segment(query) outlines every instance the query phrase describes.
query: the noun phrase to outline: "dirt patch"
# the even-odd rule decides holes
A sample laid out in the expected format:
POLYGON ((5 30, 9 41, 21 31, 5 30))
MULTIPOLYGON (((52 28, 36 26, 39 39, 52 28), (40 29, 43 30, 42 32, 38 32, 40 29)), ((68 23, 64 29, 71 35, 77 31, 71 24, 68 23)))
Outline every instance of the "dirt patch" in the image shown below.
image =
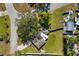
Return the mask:
POLYGON ((13 5, 15 9, 19 12, 24 12, 31 11, 33 9, 26 3, 14 3, 13 5))

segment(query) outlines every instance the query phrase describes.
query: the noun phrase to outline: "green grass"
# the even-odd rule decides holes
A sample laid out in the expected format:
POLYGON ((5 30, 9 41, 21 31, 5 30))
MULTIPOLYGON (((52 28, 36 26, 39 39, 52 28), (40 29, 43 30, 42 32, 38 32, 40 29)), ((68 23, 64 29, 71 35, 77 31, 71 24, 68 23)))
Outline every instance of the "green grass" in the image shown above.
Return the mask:
MULTIPOLYGON (((44 48, 47 53, 57 53, 59 55, 63 55, 63 30, 58 31, 54 32, 53 32, 49 34, 49 38, 44 48)), ((63 23, 62 13, 72 8, 73 10, 77 8, 72 4, 68 4, 70 5, 67 5, 63 7, 56 9, 52 14, 52 19, 50 23, 51 23, 51 29, 54 30, 60 28, 64 27, 63 26, 63 25, 62 21, 63 23)))
MULTIPOLYGON (((29 47, 23 50, 19 51, 21 54, 25 54, 32 53, 37 53, 39 51, 32 45, 29 46, 29 47)), ((17 54, 18 54, 18 53, 17 52, 17 54)))
POLYGON ((9 27, 10 25, 10 21, 8 16, 1 16, 0 19, 0 35, 4 36, 5 34, 6 36, 6 32, 7 34, 10 30, 10 28, 6 28, 6 23, 9 27), (6 17, 6 21, 5 19, 6 17))
MULTIPOLYGON (((48 40, 45 46, 44 47, 44 48, 47 54, 48 53, 56 53, 58 55, 63 55, 63 40, 62 36, 63 38, 62 32, 64 31, 60 30, 62 31, 58 31, 50 33, 49 36, 48 40)), ((55 30, 56 29, 64 27, 63 26, 62 22, 63 22, 61 14, 62 14, 63 9, 62 8, 58 8, 60 9, 56 9, 52 14, 52 17, 50 22, 51 24, 51 30, 55 30)))
MULTIPOLYGON (((9 38, 10 36, 10 20, 8 15, 4 16, 0 16, 0 36, 4 36, 2 37, 7 36, 7 32, 9 34, 9 38), (7 29, 6 26, 7 24, 9 27, 7 29), (5 19, 6 17, 6 21, 5 19)), ((9 49, 10 51, 9 44, 10 43, 6 44, 4 38, 3 41, 0 41, 0 50, 1 54, 7 55, 8 53, 9 55, 9 49)))
MULTIPOLYGON (((58 55, 63 55, 63 30, 58 31, 54 32, 53 32, 49 34, 49 37, 47 42, 44 47, 45 52, 48 53, 56 53, 58 55)), ((68 4, 70 5, 67 5, 63 7, 56 9, 52 14, 50 24, 51 22, 51 29, 49 30, 53 30, 63 27, 63 23, 61 22, 63 22, 62 13, 66 11, 71 9, 71 7, 74 11, 76 8, 73 4, 68 4)), ((27 53, 37 53, 37 52, 36 48, 32 45, 33 46, 30 46, 27 48, 21 51, 22 54, 22 52, 27 53)))

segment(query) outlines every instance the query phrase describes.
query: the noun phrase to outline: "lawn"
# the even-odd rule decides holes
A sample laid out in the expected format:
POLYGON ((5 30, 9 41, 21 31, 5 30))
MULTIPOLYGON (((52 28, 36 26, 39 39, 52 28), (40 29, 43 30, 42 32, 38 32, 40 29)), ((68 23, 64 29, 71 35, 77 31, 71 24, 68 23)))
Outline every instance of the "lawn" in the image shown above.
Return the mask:
POLYGON ((8 28, 6 28, 7 25, 10 26, 10 21, 8 16, 1 16, 0 19, 0 35, 6 35, 6 33, 7 33, 11 30, 8 28), (6 20, 5 21, 5 19, 6 19, 6 20))
MULTIPOLYGON (((8 15, 5 16, 0 16, 0 36, 4 36, 3 37, 5 36, 8 36, 10 40, 10 20, 8 15), (8 29, 7 27, 8 25, 8 29), (8 34, 9 35, 7 35, 7 34, 8 34)), ((9 55, 10 48, 9 44, 11 43, 6 44, 5 42, 7 41, 3 39, 3 41, 0 41, 0 51, 1 53, 0 54, 7 55, 9 55)), ((6 37, 6 39, 7 39, 7 38, 6 37)))
POLYGON ((37 53, 39 51, 32 45, 29 46, 29 47, 23 50, 19 51, 16 52, 17 55, 22 54, 34 53, 37 53))
MULTIPOLYGON (((50 33, 49 36, 48 40, 44 47, 43 47, 46 53, 52 53, 52 55, 63 55, 63 30, 58 30, 60 31, 52 32, 50 33)), ((52 11, 51 22, 50 20, 51 25, 51 29, 49 30, 54 30, 62 27, 63 29, 63 25, 62 21, 63 23, 62 13, 66 11, 71 9, 72 7, 73 10, 77 8, 73 5, 75 4, 69 4, 67 5, 66 5, 63 7, 56 9, 53 13, 52 11)), ((38 52, 34 46, 32 45, 27 48, 19 52, 24 53, 38 53, 38 52)))

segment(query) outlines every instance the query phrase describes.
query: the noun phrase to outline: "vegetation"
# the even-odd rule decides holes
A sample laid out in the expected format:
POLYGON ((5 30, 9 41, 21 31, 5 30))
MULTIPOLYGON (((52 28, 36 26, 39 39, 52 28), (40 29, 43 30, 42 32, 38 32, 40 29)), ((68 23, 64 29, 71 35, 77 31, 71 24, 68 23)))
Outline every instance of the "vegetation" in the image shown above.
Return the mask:
POLYGON ((39 18, 39 22, 41 26, 42 27, 46 29, 50 29, 49 28, 51 24, 49 24, 50 19, 51 15, 50 16, 49 12, 39 12, 38 14, 39 18))
MULTIPOLYGON (((18 29, 19 30, 17 30, 20 41, 24 42, 23 43, 28 41, 26 40, 33 39, 35 37, 39 37, 39 33, 38 33, 40 29, 39 28, 41 27, 47 29, 48 29, 50 25, 49 22, 50 16, 49 12, 43 12, 45 11, 41 12, 43 11, 40 12, 40 11, 37 13, 33 12, 35 13, 31 13, 28 11, 29 12, 20 14, 21 18, 21 19, 17 21, 18 29)), ((39 7, 40 8, 44 8, 45 5, 46 4, 42 4, 43 7, 39 7), (43 6, 43 5, 44 5, 44 6, 43 6)), ((33 5, 37 5, 39 4, 35 4, 33 5)), ((17 41, 20 43, 22 42, 17 41)), ((39 5, 41 5, 40 3, 39 5)), ((36 8, 37 8, 37 7, 36 6, 36 8)))
MULTIPOLYGON (((78 46, 79 42, 79 38, 78 40, 79 36, 79 33, 77 32, 79 32, 78 28, 75 33, 78 35, 70 37, 65 36, 67 37, 63 40, 66 40, 67 41, 66 45, 64 42, 64 53, 67 53, 66 54, 67 55, 72 56, 76 55, 76 52, 72 49, 76 49, 74 48, 74 44, 77 44, 78 46), (66 51, 67 52, 65 52, 65 51, 66 51)), ((70 20, 68 21, 76 22, 74 20, 75 16, 76 16, 78 15, 74 12, 71 16, 70 14, 70 20)), ((72 10, 76 10, 78 8, 76 7, 72 10)), ((65 55, 65 54, 64 54, 64 55, 65 55)))
POLYGON ((27 14, 23 14, 19 15, 21 16, 21 19, 17 20, 18 30, 17 30, 19 38, 23 39, 22 40, 22 44, 23 43, 27 42, 27 40, 32 39, 34 39, 35 36, 36 38, 40 35, 38 35, 39 31, 39 27, 40 27, 38 23, 38 19, 36 13, 25 13, 27 14))
MULTIPOLYGON (((63 55, 63 34, 62 36, 63 32, 62 30, 58 30, 60 31, 52 32, 50 33, 49 36, 48 40, 43 48, 45 51, 45 53, 55 53, 54 56, 55 54, 59 55, 63 55)), ((71 9, 71 8, 75 9, 77 8, 73 5, 75 4, 70 4, 68 5, 67 5, 63 7, 56 9, 51 15, 50 21, 51 20, 50 22, 49 20, 49 24, 52 24, 48 27, 52 27, 48 29, 50 30, 54 30, 60 28, 64 27, 63 26, 62 21, 63 23, 62 13, 66 11, 67 10, 71 9)), ((29 47, 19 52, 24 53, 22 52, 27 53, 38 53, 38 52, 35 48, 34 46, 29 46, 29 47)), ((42 12, 46 14, 48 13, 44 12, 42 12)), ((40 12, 39 13, 40 15, 40 12)), ((42 19, 41 18, 41 20, 42 20, 42 19)))
POLYGON ((16 54, 18 55, 31 53, 38 53, 38 50, 32 45, 28 46, 30 47, 24 49, 20 51, 17 51, 16 54))
MULTIPOLYGON (((27 13, 23 13, 19 16, 21 16, 21 19, 17 20, 18 30, 17 29, 18 35, 19 36, 18 43, 20 40, 20 44, 27 42, 27 40, 37 38, 39 38, 39 31, 41 27, 47 29, 49 28, 49 22, 50 16, 49 12, 42 12, 34 13, 36 12, 32 13, 28 12, 27 13)), ((38 51, 35 47, 34 48, 32 44, 31 46, 30 46, 27 48, 21 51, 17 51, 17 54, 21 55, 19 54, 32 53, 37 53, 38 51)))
MULTIPOLYGON (((50 53, 48 52, 53 53, 57 53, 59 55, 64 55, 63 52, 64 54, 63 49, 63 30, 58 30, 60 31, 51 32, 49 35, 49 36, 48 40, 45 46, 44 47, 46 53, 50 53)), ((74 11, 75 9, 76 11, 76 6, 75 8, 74 4, 69 4, 64 6, 60 8, 59 8, 54 11, 53 12, 51 18, 50 25, 51 23, 50 28, 51 26, 50 30, 54 30, 59 28, 63 28, 63 23, 62 22, 64 21, 62 15, 62 13, 66 11, 71 9, 72 7, 74 11)))
POLYGON ((72 50, 73 48, 74 43, 76 43, 76 41, 75 37, 67 37, 66 35, 65 39, 67 42, 68 43, 63 45, 67 45, 64 47, 64 52, 66 49, 66 54, 67 52, 66 56, 69 55, 69 56, 74 55, 75 55, 75 51, 72 50), (67 50, 66 48, 67 47, 67 50))
POLYGON ((3 55, 1 54, 5 55, 9 55, 10 49, 10 45, 9 47, 10 42, 9 44, 10 36, 10 20, 8 15, 4 16, 0 16, 0 55, 3 55), (5 26, 8 25, 8 28, 5 26), (5 19, 6 19, 6 20, 5 21, 5 19), (8 35, 7 36, 7 34, 8 34, 8 35))
POLYGON ((68 55, 71 56, 75 56, 75 52, 71 50, 72 51, 69 51, 68 55))
POLYGON ((1 16, 0 19, 0 36, 5 36, 6 38, 7 34, 7 32, 9 36, 10 26, 10 22, 10 21, 8 16, 1 16), (8 25, 9 27, 7 29, 6 25, 8 25), (5 20, 6 19, 8 20, 5 20))
POLYGON ((50 3, 38 3, 40 4, 36 3, 32 3, 28 4, 33 8, 36 9, 36 12, 43 11, 44 11, 48 12, 50 5, 50 3))

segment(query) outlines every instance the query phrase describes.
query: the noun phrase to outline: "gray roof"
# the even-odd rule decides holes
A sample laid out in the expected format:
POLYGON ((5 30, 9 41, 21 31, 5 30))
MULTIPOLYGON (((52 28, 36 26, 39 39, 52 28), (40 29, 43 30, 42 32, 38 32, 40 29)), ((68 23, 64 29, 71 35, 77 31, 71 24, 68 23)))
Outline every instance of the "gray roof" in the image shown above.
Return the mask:
POLYGON ((67 24, 66 22, 67 26, 66 30, 69 31, 73 31, 74 29, 74 22, 67 22, 67 24))

